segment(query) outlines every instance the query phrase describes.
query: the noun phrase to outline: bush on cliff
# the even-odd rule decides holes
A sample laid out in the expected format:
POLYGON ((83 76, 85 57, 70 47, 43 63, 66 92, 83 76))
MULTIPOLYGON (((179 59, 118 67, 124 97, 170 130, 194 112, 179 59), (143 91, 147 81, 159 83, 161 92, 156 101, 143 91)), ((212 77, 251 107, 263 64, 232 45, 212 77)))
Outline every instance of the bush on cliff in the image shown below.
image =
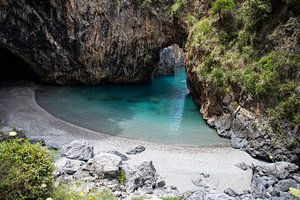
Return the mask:
POLYGON ((52 174, 54 169, 52 157, 51 156, 46 149, 45 149, 39 144, 32 144, 28 141, 23 139, 15 139, 7 141, 0 143, 0 192, 1 198, 8 200, 29 199, 44 199, 49 196, 52 186, 53 178, 52 174))
POLYGON ((217 0, 213 3, 212 12, 214 14, 219 14, 220 19, 222 17, 222 13, 224 12, 228 12, 234 9, 235 8, 235 4, 234 0, 217 0))

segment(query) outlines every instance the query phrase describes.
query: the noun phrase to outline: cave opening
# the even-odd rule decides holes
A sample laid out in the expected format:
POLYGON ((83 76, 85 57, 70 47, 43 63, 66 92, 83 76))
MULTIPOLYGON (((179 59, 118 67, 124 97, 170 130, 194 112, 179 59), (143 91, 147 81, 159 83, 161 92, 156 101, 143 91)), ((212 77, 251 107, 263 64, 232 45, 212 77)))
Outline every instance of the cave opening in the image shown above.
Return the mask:
POLYGON ((182 48, 177 44, 174 44, 160 50, 159 53, 159 62, 156 64, 154 72, 154 76, 162 76, 175 75, 177 66, 178 67, 184 67, 184 53, 182 48))
POLYGON ((0 83, 1 83, 5 81, 18 81, 23 80, 30 81, 34 81, 34 82, 38 81, 38 77, 37 75, 31 67, 22 59, 6 49, 2 47, 0 47, 0 83))

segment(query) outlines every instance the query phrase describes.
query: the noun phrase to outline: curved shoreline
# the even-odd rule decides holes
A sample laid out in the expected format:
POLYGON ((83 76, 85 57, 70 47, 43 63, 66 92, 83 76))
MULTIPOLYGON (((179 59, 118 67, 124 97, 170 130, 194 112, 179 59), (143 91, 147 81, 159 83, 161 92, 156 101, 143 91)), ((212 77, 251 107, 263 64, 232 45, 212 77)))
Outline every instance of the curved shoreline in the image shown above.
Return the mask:
POLYGON ((76 139, 85 139, 95 147, 95 152, 106 151, 114 149, 124 153, 134 145, 141 144, 146 147, 146 151, 139 155, 131 156, 128 165, 136 165, 145 160, 153 160, 154 164, 159 174, 166 180, 167 184, 177 186, 180 191, 196 188, 191 181, 198 178, 200 173, 206 173, 210 174, 210 178, 203 180, 205 184, 218 190, 223 190, 230 187, 237 191, 242 191, 250 188, 250 184, 252 171, 243 171, 234 165, 240 162, 244 162, 251 165, 251 163, 260 164, 265 164, 260 161, 253 159, 245 152, 227 147, 196 147, 177 145, 159 144, 143 141, 124 138, 101 133, 78 126, 55 117, 39 106, 35 100, 34 91, 40 85, 32 84, 25 86, 6 86, 0 89, 0 111, 9 114, 5 116, 9 125, 16 126, 23 129, 28 136, 34 138, 41 138, 45 140, 47 144, 55 144, 60 146, 76 139))
POLYGON ((147 141, 140 139, 114 135, 106 133, 102 133, 96 130, 95 130, 81 126, 63 119, 51 113, 41 106, 40 106, 36 100, 36 94, 35 90, 39 88, 34 88, 33 91, 32 100, 36 107, 43 111, 45 115, 49 115, 48 116, 56 119, 75 128, 82 129, 83 131, 87 131, 94 134, 104 137, 117 137, 114 139, 122 139, 127 140, 133 142, 146 143, 150 145, 163 145, 169 147, 176 148, 192 148, 190 149, 197 148, 218 148, 231 147, 229 140, 230 139, 225 139, 228 140, 228 144, 221 144, 203 145, 199 146, 195 145, 174 144, 160 143, 156 143, 151 141, 147 141))

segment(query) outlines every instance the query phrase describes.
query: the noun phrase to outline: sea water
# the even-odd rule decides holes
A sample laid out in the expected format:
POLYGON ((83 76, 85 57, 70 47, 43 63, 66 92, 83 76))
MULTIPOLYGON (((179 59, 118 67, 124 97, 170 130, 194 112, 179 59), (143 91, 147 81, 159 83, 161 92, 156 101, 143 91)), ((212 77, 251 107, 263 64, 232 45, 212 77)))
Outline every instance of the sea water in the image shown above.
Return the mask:
POLYGON ((186 76, 184 67, 176 67, 176 76, 171 76, 155 77, 152 83, 139 85, 112 85, 90 86, 52 86, 36 90, 36 99, 38 104, 54 116, 82 127, 86 128, 110 135, 159 143, 198 146, 209 146, 228 145, 228 140, 219 137, 214 129, 208 126, 202 117, 197 106, 193 102, 186 85, 186 76))

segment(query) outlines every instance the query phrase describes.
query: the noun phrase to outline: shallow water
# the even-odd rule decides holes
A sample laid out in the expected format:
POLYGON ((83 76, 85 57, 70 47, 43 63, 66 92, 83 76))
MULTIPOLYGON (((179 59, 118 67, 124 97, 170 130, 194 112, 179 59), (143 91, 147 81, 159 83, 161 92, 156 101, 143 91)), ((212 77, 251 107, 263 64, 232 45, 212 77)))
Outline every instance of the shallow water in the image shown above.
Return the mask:
POLYGON ((133 85, 79 86, 66 86, 43 88, 36 91, 36 99, 39 105, 55 116, 62 119, 83 127, 111 135, 160 143, 200 146, 228 145, 228 140, 219 137, 214 129, 210 128, 203 119, 198 108, 193 102, 188 92, 186 85, 186 77, 183 67, 177 67, 175 76, 155 77, 152 84, 133 85))

